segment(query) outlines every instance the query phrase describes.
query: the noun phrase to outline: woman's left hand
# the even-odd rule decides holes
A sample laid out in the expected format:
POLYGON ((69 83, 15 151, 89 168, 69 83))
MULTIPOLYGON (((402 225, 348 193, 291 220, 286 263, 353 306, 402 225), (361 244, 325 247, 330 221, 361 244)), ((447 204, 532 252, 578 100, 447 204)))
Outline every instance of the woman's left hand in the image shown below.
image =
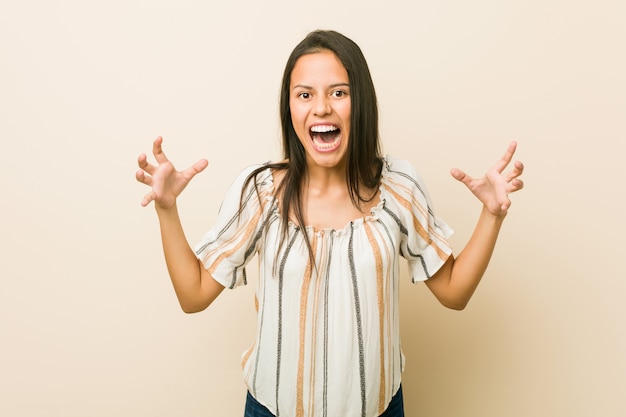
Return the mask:
POLYGON ((512 141, 502 158, 481 178, 473 178, 457 168, 453 168, 450 172, 453 177, 467 186, 468 189, 481 201, 488 211, 497 216, 504 216, 511 205, 509 194, 519 190, 523 188, 523 181, 518 178, 522 173, 524 168, 523 164, 519 161, 515 161, 511 170, 505 173, 503 172, 511 162, 517 146, 517 142, 512 141))

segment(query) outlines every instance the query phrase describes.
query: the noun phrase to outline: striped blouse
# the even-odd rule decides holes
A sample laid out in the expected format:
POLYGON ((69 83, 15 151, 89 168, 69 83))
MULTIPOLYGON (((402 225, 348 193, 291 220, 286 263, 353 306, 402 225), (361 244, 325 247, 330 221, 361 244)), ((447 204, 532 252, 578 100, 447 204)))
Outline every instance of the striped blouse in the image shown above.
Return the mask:
POLYGON ((452 252, 447 240, 453 231, 434 215, 428 194, 422 180, 408 162, 387 157, 384 162, 380 190, 380 201, 367 216, 354 220, 341 229, 307 230, 316 263, 311 264, 301 228, 289 223, 286 241, 280 247, 281 219, 277 204, 272 195, 274 188, 272 173, 269 168, 257 176, 257 187, 250 185, 243 195, 242 211, 238 217, 243 181, 256 166, 243 170, 231 186, 220 209, 216 224, 195 247, 197 257, 216 280, 229 289, 247 283, 245 267, 256 254, 259 260, 259 277, 255 297, 257 316, 256 337, 251 347, 243 353, 242 363, 245 382, 251 394, 278 417, 374 417, 382 413, 399 387, 404 358, 400 348, 399 323, 399 256, 408 261, 413 283, 427 279, 439 269, 452 252))

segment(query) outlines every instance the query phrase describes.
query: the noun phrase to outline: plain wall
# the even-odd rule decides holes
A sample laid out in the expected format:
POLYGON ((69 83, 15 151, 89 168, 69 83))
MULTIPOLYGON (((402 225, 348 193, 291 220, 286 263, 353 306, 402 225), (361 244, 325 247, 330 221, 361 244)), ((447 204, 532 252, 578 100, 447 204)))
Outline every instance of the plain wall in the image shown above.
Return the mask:
POLYGON ((238 171, 250 164, 279 158, 278 93, 283 66, 290 51, 310 29, 329 28, 344 32, 362 47, 378 89, 384 152, 411 160, 425 179, 439 214, 457 231, 452 241, 457 254, 468 239, 481 207, 472 195, 447 173, 454 165, 478 177, 501 156, 510 140, 519 141, 518 157, 526 164, 525 189, 514 196, 492 263, 466 311, 454 312, 439 305, 423 284, 411 285, 405 273, 402 286, 402 339, 407 361, 404 383, 407 417, 625 416, 626 380, 626 270, 624 264, 624 141, 626 137, 626 7, 622 1, 360 1, 234 1, 230 2, 113 0, 97 1, 2 1, 0 8, 0 416, 242 416, 245 392, 240 371, 240 354, 252 342, 254 270, 249 287, 226 292, 205 312, 186 316, 178 306, 163 261, 155 212, 138 204, 148 189, 134 180, 137 154, 150 151, 153 138, 162 134, 166 153, 181 169, 204 157, 211 165, 187 189, 178 202, 189 241, 195 243, 212 224, 225 190, 238 171))

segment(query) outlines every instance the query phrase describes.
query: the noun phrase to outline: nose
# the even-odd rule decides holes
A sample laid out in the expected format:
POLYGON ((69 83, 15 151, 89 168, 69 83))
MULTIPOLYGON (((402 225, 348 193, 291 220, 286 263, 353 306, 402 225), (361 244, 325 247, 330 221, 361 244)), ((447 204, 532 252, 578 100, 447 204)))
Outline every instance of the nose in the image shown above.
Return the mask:
POLYGON ((332 106, 331 108, 329 97, 323 95, 319 95, 321 96, 316 97, 313 107, 314 114, 317 116, 322 116, 330 114, 332 111, 332 106))

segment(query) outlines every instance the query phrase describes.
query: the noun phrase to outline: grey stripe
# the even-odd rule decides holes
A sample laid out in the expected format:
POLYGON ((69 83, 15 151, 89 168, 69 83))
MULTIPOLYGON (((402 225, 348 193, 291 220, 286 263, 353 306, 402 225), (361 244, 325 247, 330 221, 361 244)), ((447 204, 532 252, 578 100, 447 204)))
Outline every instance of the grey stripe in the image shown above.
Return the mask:
MULTIPOLYGON (((387 225, 379 219, 377 219, 377 222, 384 231, 385 231, 390 244, 391 244, 391 250, 392 256, 397 257, 396 253, 394 241, 387 225)), ((395 285, 398 283, 398 279, 391 279, 391 293, 394 296, 390 298, 391 303, 394 300, 398 299, 395 294, 399 288, 395 285)), ((391 381, 395 381, 395 356, 392 351, 390 354, 392 362, 392 376, 391 381)), ((396 276, 393 274, 388 276, 388 279, 396 276)), ((395 305, 391 305, 395 315, 395 305)), ((397 263, 395 259, 390 260, 395 264, 397 263)), ((394 316, 394 321, 398 320, 394 316)), ((380 343, 383 343, 382 339, 380 343)))
MULTIPOLYGON (((260 182, 256 181, 256 187, 251 187, 244 199, 242 201, 239 209, 236 214, 231 217, 228 222, 220 231, 217 235, 216 239, 212 241, 206 243, 199 248, 196 252, 197 256, 208 246, 219 240, 222 235, 226 232, 239 217, 248 204, 253 195, 256 193, 258 187, 261 187, 267 184, 268 173, 260 182)), ((221 205, 220 208, 221 211, 221 205)))
POLYGON ((382 219, 377 219, 377 223, 385 230, 388 240, 391 245, 391 253, 396 253, 396 249, 395 247, 394 240, 389 229, 385 223, 380 220, 382 219))
MULTIPOLYGON (((398 215, 393 212, 383 204, 383 209, 395 222, 399 228, 401 233, 408 236, 408 231, 407 226, 403 225, 398 215)), ((414 253, 410 248, 407 241, 406 251, 409 253, 402 255, 408 255, 412 257, 420 260, 422 266, 426 276, 428 278, 432 277, 428 270, 424 259, 422 255, 418 253, 414 253)), ((414 277, 412 277, 412 282, 415 283, 414 277)))
POLYGON ((323 369, 323 417, 327 417, 328 412, 327 408, 328 396, 328 326, 329 320, 328 313, 328 297, 329 287, 330 269, 331 265, 335 230, 333 229, 330 233, 328 252, 328 260, 326 270, 324 296, 324 326, 323 369))
POLYGON ((351 276, 353 287, 354 303, 357 328, 359 352, 359 367, 361 391, 361 416, 366 417, 366 399, 365 376, 363 337, 362 323, 360 303, 357 283, 357 279, 354 259, 353 246, 354 225, 352 221, 350 224, 350 236, 348 250, 349 261, 351 276))
POLYGON ((430 215, 434 215, 429 203, 429 199, 424 191, 420 185, 416 180, 416 179, 405 173, 400 171, 390 170, 389 168, 389 172, 391 172, 403 177, 409 180, 420 192, 423 196, 427 202, 427 210, 430 215))
MULTIPOLYGON (((257 231, 253 239, 244 254, 244 258, 242 264, 234 268, 233 275, 229 289, 233 289, 236 283, 237 271, 245 265, 246 265, 248 261, 256 252, 256 247, 258 242, 262 236, 267 227, 268 223, 275 218, 274 214, 276 213, 277 209, 276 207, 270 211, 263 222, 261 226, 257 231)), ((247 275, 244 267, 243 274, 243 284, 247 286, 247 275)))
POLYGON ((383 205, 383 209, 395 222, 398 226, 400 230, 401 234, 408 235, 408 230, 402 223, 398 216, 393 212, 386 206, 386 200, 383 205))
MULTIPOLYGON (((261 316, 259 320, 259 324, 258 339, 256 347, 256 352, 254 373, 252 387, 252 391, 253 395, 256 395, 256 385, 258 370, 261 354, 261 348, 262 344, 261 337, 264 333, 263 328, 266 310, 264 306, 260 306, 259 311, 261 312, 261 316)), ((263 290, 263 297, 262 301, 265 305, 267 286, 264 282, 262 286, 263 290)), ((278 217, 272 217, 270 223, 278 220, 278 217)), ((268 279, 267 275, 264 279, 268 279)))
POLYGON ((296 227, 295 231, 286 248, 280 264, 279 275, 278 319, 277 349, 276 385, 276 417, 278 417, 280 412, 278 404, 279 404, 279 396, 280 374, 281 362, 282 340, 282 315, 283 293, 283 289, 284 269, 288 255, 295 240, 301 228, 296 227))
POLYGON ((243 211, 247 205, 253 194, 255 190, 252 188, 245 197, 241 205, 241 209, 237 211, 237 213, 231 217, 226 225, 220 230, 215 239, 202 245, 196 252, 198 255, 208 246, 214 243, 219 240, 224 233, 233 225, 243 211))

